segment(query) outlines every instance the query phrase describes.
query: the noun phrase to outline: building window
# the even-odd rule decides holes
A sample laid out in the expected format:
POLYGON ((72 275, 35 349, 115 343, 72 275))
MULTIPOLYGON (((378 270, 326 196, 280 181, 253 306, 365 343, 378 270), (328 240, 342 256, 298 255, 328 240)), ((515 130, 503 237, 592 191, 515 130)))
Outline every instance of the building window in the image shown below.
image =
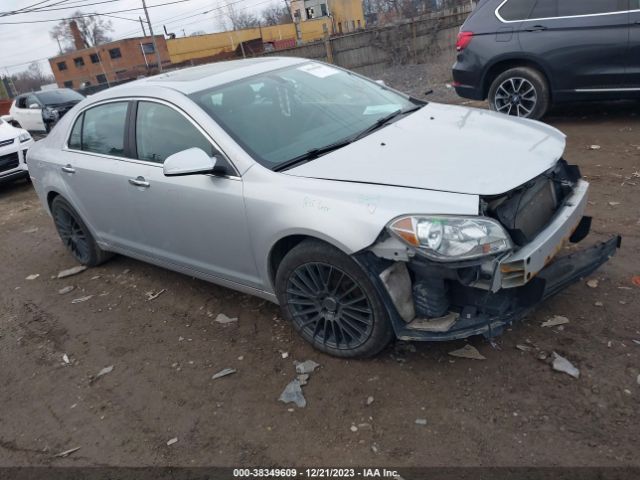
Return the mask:
POLYGON ((341 22, 338 22, 338 30, 341 35, 343 33, 343 29, 342 24, 341 22))
POLYGON ((85 65, 84 61, 82 57, 76 57, 78 58, 74 58, 74 63, 76 67, 81 67, 85 65))
POLYGON ((155 52, 153 43, 145 43, 143 44, 142 45, 142 49, 145 54, 152 54, 155 52))
POLYGON ((100 63, 100 59, 99 54, 95 53, 91 53, 93 54, 90 54, 90 59, 93 64, 100 63))
POLYGON ((357 21, 357 28, 359 29, 363 28, 361 26, 361 21, 359 18, 357 21))
POLYGON ((355 29, 355 22, 353 19, 351 22, 351 31, 354 31, 355 29))
POLYGON ((73 88, 73 81, 69 80, 71 81, 65 81, 64 83, 64 87, 67 88, 73 88))
POLYGON ((328 14, 326 3, 325 5, 324 3, 320 5, 321 11, 321 15, 323 16, 327 16, 328 14))
POLYGON ((63 62, 58 62, 57 65, 58 70, 61 71, 67 70, 67 66, 65 61, 61 61, 63 62))
POLYGON ((114 49, 109 49, 109 54, 111 59, 114 59, 121 58, 122 55, 121 54, 120 48, 112 48, 114 49))
POLYGON ((107 83, 107 79, 105 75, 104 74, 100 74, 96 76, 96 81, 97 79, 98 84, 102 84, 107 83))

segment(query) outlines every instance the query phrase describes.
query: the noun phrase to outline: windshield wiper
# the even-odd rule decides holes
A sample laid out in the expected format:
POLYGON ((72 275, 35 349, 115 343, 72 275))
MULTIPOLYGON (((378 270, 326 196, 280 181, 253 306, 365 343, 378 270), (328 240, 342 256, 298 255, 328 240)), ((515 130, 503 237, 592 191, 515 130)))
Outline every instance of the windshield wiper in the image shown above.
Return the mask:
POLYGON ((375 121, 375 123, 368 127, 364 130, 352 137, 352 142, 360 139, 379 129, 387 124, 396 117, 417 111, 425 105, 417 105, 406 110, 399 109, 375 121))
POLYGON ((349 144, 353 141, 350 137, 331 144, 321 147, 310 149, 305 153, 279 164, 273 168, 274 171, 279 172, 315 159, 322 155, 338 149, 349 144))

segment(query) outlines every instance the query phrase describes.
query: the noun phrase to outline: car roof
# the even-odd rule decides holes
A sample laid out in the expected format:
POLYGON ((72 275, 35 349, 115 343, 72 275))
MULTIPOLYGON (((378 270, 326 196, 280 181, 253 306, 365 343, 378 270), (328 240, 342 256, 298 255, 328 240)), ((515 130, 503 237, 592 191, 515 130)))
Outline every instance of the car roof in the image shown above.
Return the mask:
POLYGON ((187 94, 211 88, 255 75, 303 63, 310 60, 293 57, 262 57, 257 58, 219 62, 177 70, 170 71, 150 77, 141 79, 106 90, 110 94, 118 95, 120 89, 135 87, 154 86, 168 88, 187 94))

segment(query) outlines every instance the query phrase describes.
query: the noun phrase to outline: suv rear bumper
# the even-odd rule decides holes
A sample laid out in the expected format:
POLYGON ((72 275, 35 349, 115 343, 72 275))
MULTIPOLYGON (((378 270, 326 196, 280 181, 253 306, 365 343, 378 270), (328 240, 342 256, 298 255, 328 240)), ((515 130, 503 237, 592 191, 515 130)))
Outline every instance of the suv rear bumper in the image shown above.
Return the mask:
POLYGON ((463 69, 460 62, 456 62, 452 71, 453 81, 452 85, 459 96, 474 100, 484 100, 485 96, 483 91, 481 79, 478 75, 477 71, 471 71, 463 69))

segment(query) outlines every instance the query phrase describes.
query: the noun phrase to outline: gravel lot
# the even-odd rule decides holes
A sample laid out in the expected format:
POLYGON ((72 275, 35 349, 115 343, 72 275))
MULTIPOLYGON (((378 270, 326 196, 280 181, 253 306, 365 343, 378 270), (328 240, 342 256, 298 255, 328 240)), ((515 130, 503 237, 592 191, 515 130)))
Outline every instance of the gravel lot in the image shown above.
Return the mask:
MULTIPOLYGON (((595 465, 640 465, 638 447, 640 359, 639 288, 630 280, 640 272, 640 127, 638 103, 611 103, 558 109, 546 120, 569 135, 566 158, 579 165, 593 187, 588 213, 594 217, 593 232, 585 244, 621 232, 624 244, 618 255, 588 280, 599 280, 595 289, 582 282, 561 293, 496 340, 495 347, 480 337, 469 340, 487 360, 455 359, 447 354, 466 342, 439 344, 394 344, 372 361, 345 361, 315 353, 280 317, 278 308, 261 300, 120 256, 102 266, 65 279, 53 278, 61 270, 74 266, 28 182, 0 187, 0 406, 0 465, 253 465, 392 466, 473 465, 595 465), (293 360, 313 359, 320 364, 304 388, 308 406, 300 409, 276 401, 284 387, 295 375, 293 360), (554 351, 566 357, 582 371, 579 380, 554 371, 543 356, 554 351), (564 315, 571 323, 555 328, 541 328, 541 323, 555 315, 564 315), (212 375, 225 368, 238 369, 235 374, 212 381, 212 375), (239 320, 224 326, 214 320, 219 312, 239 320), (77 446, 81 448, 64 459, 54 455, 77 446), (114 370, 95 380, 97 372, 110 365, 114 370), (76 287, 69 294, 58 293, 65 286, 76 287), (89 300, 75 304, 73 300, 92 295, 89 300), (161 295, 149 302, 148 295, 162 291, 161 295), (517 349, 515 345, 528 345, 530 352, 517 349)), ((440 77, 431 80, 426 65, 401 67, 382 76, 390 84, 417 94, 429 83, 435 90, 432 100, 459 102, 440 77)))

